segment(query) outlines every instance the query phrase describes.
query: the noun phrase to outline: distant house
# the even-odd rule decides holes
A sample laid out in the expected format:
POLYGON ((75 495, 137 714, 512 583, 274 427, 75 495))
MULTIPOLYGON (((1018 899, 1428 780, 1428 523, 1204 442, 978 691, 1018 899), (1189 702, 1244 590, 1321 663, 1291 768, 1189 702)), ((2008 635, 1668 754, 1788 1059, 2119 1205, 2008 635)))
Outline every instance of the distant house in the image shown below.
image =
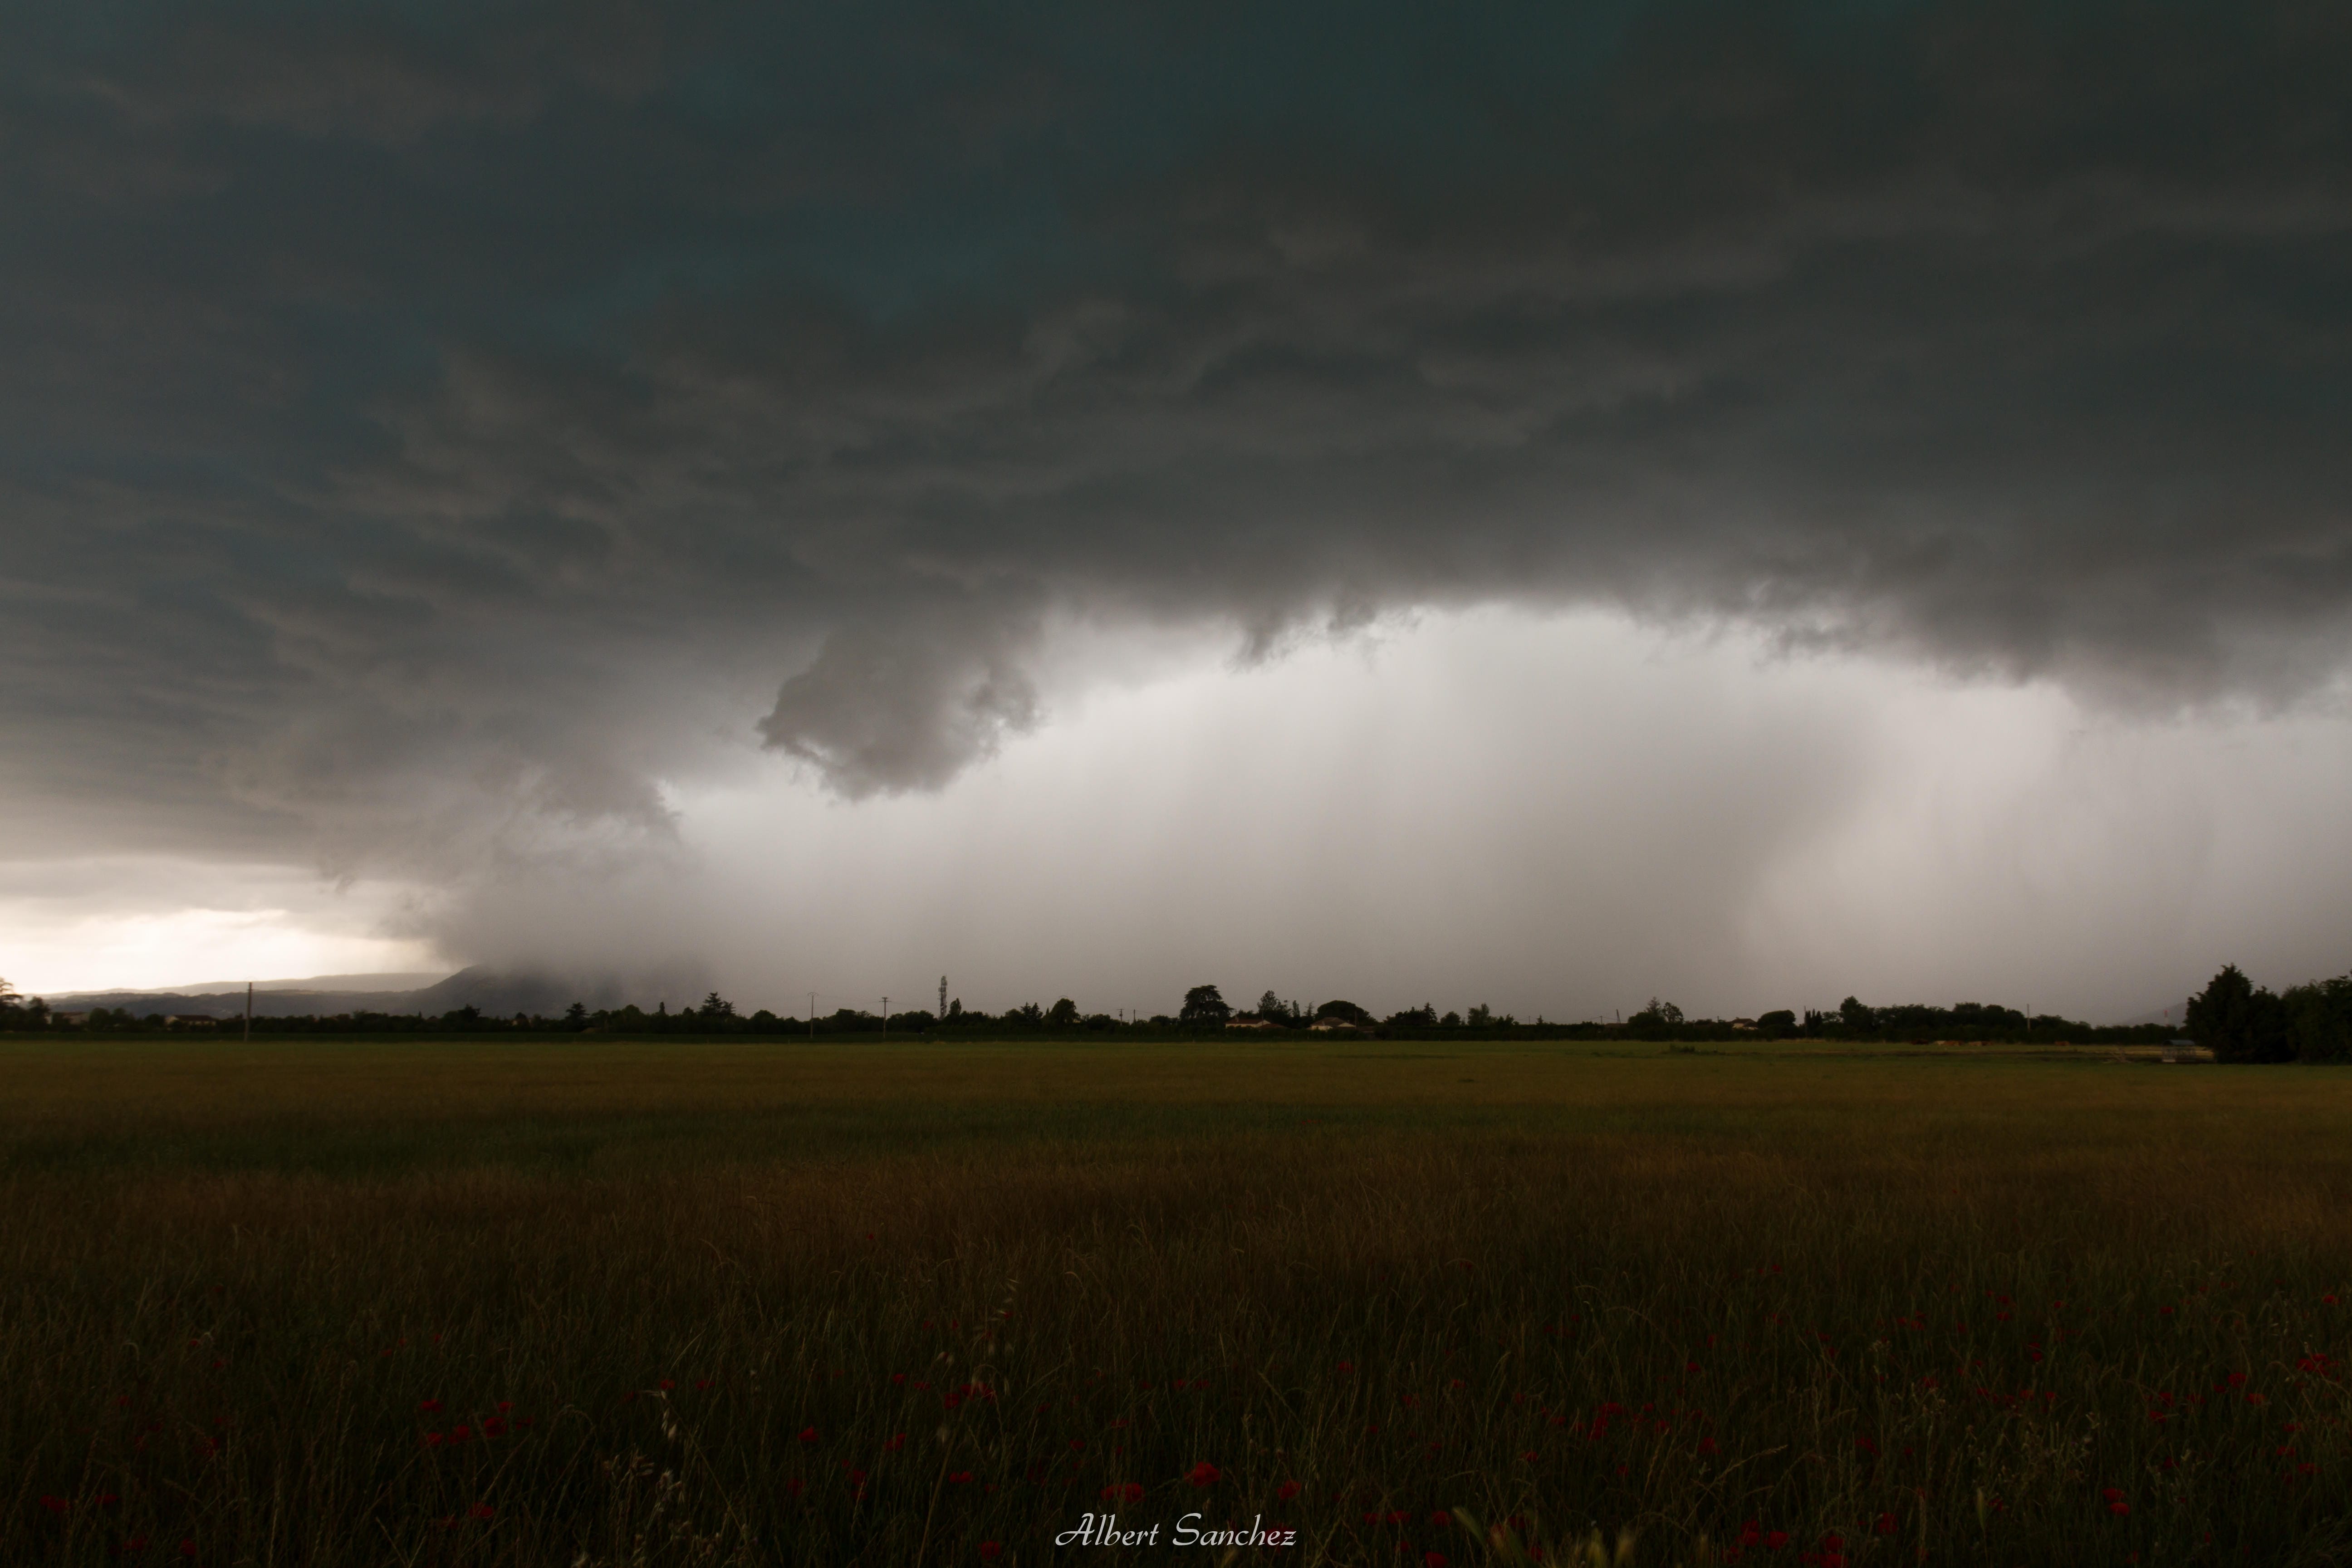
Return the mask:
POLYGON ((2165 1042, 2162 1047, 2162 1061, 2167 1064, 2181 1064, 2213 1060, 2211 1054, 2187 1038, 2176 1038, 2165 1042))
POLYGON ((49 1015, 54 1024, 79 1026, 87 1026, 90 1019, 90 1012, 85 1011, 58 1012, 49 1015))
POLYGON ((1309 1026, 1311 1032, 1335 1032, 1360 1033, 1358 1026, 1344 1018, 1335 1016, 1325 1016, 1315 1020, 1309 1026))
POLYGON ((1225 1026, 1227 1029, 1278 1030, 1283 1026, 1258 1015, 1242 1014, 1229 1020, 1225 1026))
POLYGON ((215 1028, 219 1022, 218 1018, 210 1015, 176 1015, 164 1016, 163 1022, 166 1027, 182 1028, 215 1028))
POLYGON ((1758 1026, 1755 1020, 1751 1018, 1737 1018, 1731 1021, 1732 1028, 1738 1031, 1752 1031, 1758 1026))

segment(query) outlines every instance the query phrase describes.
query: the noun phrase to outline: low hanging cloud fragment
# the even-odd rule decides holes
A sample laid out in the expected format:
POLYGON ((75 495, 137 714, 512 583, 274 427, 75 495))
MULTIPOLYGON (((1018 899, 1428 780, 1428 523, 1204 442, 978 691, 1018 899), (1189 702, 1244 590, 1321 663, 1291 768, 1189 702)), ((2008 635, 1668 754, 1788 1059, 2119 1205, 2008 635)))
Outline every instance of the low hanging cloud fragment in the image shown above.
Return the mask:
POLYGON ((991 754, 1003 737, 1033 727, 1041 716, 1034 684, 1019 665, 1023 630, 983 618, 946 626, 933 620, 846 626, 831 634, 812 665, 784 682, 772 710, 758 726, 765 743, 815 766, 836 790, 854 799, 880 792, 940 788, 974 760, 991 754))

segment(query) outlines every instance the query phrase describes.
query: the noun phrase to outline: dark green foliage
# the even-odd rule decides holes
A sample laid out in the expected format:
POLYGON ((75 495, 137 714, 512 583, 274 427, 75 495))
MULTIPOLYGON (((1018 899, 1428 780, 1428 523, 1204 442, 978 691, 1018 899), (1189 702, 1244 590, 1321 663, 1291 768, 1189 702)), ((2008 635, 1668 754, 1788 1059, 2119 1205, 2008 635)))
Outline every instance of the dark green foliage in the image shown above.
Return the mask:
POLYGON ((1638 1037, 1654 1037, 1685 1024, 1686 1018, 1679 1006, 1653 996, 1646 1006, 1633 1014, 1626 1022, 1628 1031, 1638 1037))
POLYGON ((1189 1024, 1223 1025, 1231 1016, 1234 1010, 1223 998, 1218 987, 1212 984, 1193 986, 1186 994, 1180 1016, 1181 1021, 1189 1024))
POLYGON ((2282 998, 2297 1059, 2316 1062, 2341 1062, 2352 1058, 2352 973, 2290 988, 2282 998))
POLYGON ((1368 1010, 1349 1001, 1336 999, 1322 1004, 1316 1011, 1316 1018, 1335 1018, 1360 1027, 1372 1026, 1377 1021, 1368 1010))
POLYGON ((2294 1048, 2285 1004, 2267 988, 2257 989, 2235 964, 2226 964, 2202 993, 2189 1002, 2185 1017, 2189 1037, 2224 1063, 2264 1063, 2294 1060, 2294 1048))
POLYGON ((1306 1014, 1297 1003, 1285 1001, 1271 988, 1262 994, 1256 1007, 1257 1016, 1271 1022, 1286 1026, 1296 1026, 1307 1021, 1306 1014))

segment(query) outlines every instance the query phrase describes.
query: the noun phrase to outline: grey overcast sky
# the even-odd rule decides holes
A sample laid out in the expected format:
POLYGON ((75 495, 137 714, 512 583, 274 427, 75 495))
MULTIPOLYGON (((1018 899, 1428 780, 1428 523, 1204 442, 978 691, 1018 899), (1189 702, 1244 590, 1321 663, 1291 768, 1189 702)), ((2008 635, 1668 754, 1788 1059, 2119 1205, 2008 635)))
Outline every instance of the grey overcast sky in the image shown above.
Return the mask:
POLYGON ((0 23, 0 969, 26 989, 481 963, 708 974, 750 1005, 923 994, 945 969, 966 1001, 1170 1009, 1185 985, 1585 1016, 1664 994, 1695 1011, 1967 997, 2121 1016, 2172 1003, 2227 959, 2275 984, 2352 968, 2352 9, 2321 1, 1760 0, 1484 5, 119 5, 98 0, 0 23))

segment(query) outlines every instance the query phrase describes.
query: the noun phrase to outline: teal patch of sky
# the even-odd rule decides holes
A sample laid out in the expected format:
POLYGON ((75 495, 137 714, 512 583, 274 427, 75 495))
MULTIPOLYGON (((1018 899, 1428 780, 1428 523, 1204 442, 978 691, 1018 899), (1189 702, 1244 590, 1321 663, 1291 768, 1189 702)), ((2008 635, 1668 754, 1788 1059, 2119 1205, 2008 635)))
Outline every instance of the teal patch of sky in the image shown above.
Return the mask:
MULTIPOLYGON (((1386 174, 1435 190, 1458 179, 1465 159, 1506 166, 1513 158, 1512 121, 1552 120, 1606 75, 1635 5, 1520 8, 1494 13, 1367 12, 1357 6, 1253 8, 1149 25, 1126 13, 1055 15, 1047 25, 1007 24, 962 58, 845 30, 844 18, 789 60, 742 35, 680 68, 664 96, 694 116, 811 143, 862 133, 901 162, 876 170, 871 189, 791 207, 752 262, 700 261, 704 276, 768 265, 815 282, 885 321, 964 296, 1013 302, 1097 271, 1127 272, 1154 258, 1121 251, 1083 220, 1093 204, 1125 190, 1144 189, 1238 148, 1363 155, 1386 174), (893 114, 921 121, 934 99, 988 93, 987 73, 1025 64, 1044 69, 1053 105, 1038 124, 992 125, 988 158, 961 144, 935 150, 918 166, 887 132, 893 114)), ((658 295, 661 281, 645 273, 611 281, 612 300, 658 295)))

